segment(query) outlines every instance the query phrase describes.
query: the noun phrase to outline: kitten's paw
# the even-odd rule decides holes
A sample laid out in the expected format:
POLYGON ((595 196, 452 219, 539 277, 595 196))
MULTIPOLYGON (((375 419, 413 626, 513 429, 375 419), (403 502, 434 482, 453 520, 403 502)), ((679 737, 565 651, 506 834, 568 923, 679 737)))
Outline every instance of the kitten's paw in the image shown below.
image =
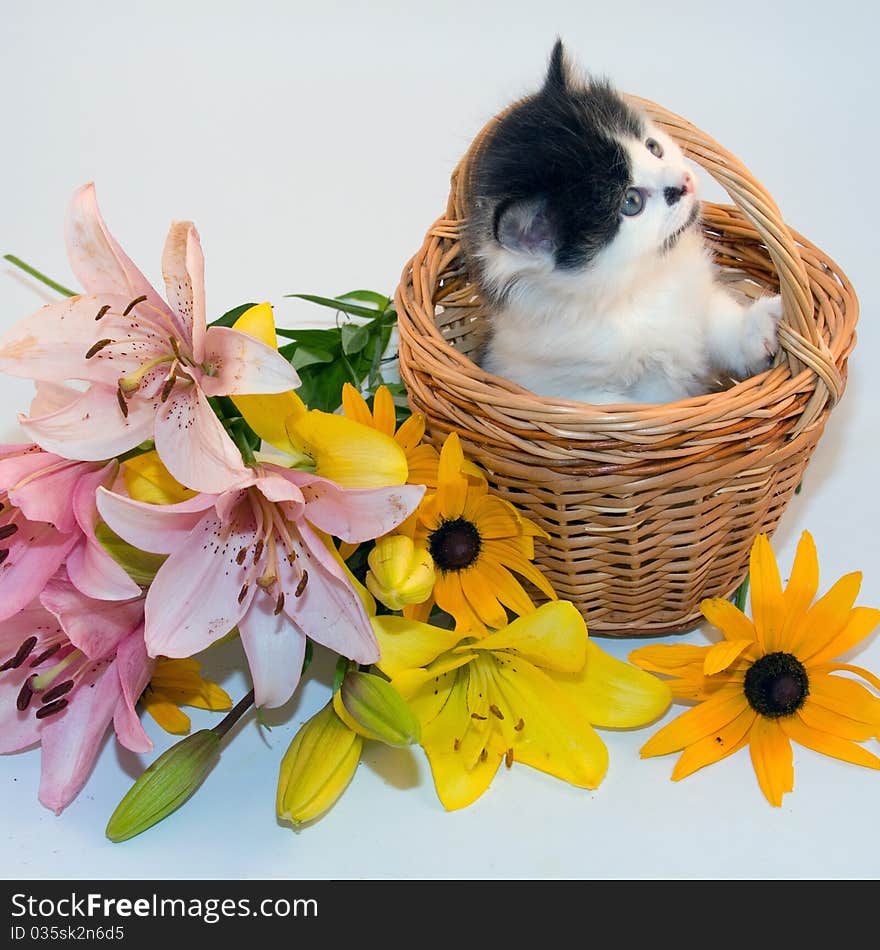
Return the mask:
POLYGON ((745 366, 748 375, 755 375, 768 369, 779 347, 778 334, 778 327, 782 314, 782 303, 781 296, 777 296, 759 298, 748 308, 745 319, 743 350, 745 366))

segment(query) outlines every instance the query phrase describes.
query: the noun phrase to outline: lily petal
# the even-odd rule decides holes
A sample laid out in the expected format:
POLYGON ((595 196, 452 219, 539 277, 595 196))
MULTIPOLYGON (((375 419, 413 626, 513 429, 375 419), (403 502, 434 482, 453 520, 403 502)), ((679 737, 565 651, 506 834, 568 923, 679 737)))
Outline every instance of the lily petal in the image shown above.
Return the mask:
POLYGON ((146 304, 152 309, 171 316, 168 307, 144 276, 122 250, 110 233, 98 208, 94 184, 88 183, 76 192, 69 207, 65 223, 65 240, 72 271, 89 294, 116 294, 124 299, 123 309, 132 300, 141 296, 147 296, 146 304))
POLYGON ((162 406, 155 419, 155 441, 156 449, 164 464, 175 479, 186 487, 203 492, 220 493, 249 480, 250 473, 243 463, 240 452, 211 408, 205 396, 196 385, 185 389, 177 388, 162 406))
POLYGON ((86 783, 122 693, 115 662, 89 674, 80 681, 67 708, 53 718, 45 720, 41 730, 42 768, 39 798, 41 803, 58 814, 73 800, 86 783))
POLYGON ((153 402, 136 396, 127 403, 128 415, 123 417, 118 401, 116 389, 96 382, 69 404, 45 416, 30 418, 19 417, 20 425, 30 438, 48 451, 70 458, 91 461, 103 461, 126 452, 152 436, 155 413, 153 402))
POLYGON ((314 459, 316 473, 347 488, 370 488, 402 485, 407 481, 408 471, 405 453, 393 439, 373 429, 340 415, 311 410, 302 415, 289 418, 285 423, 289 440, 294 448, 314 459))
POLYGON ((168 301, 173 311, 184 342, 191 345, 195 362, 200 365, 204 360, 204 342, 206 330, 206 311, 204 277, 204 258, 200 243, 198 232, 191 221, 176 221, 172 225, 167 235, 162 258, 162 269, 168 301))
POLYGON ((526 616, 520 617, 502 629, 479 640, 468 647, 477 650, 511 650, 537 666, 561 672, 574 673, 581 671, 587 659, 587 629, 583 617, 574 605, 567 601, 555 601, 543 605, 526 616))
POLYGON ((23 465, 16 466, 17 470, 10 481, 8 477, 11 460, 0 461, 0 484, 12 485, 7 492, 10 502, 21 510, 28 520, 52 523, 61 533, 68 533, 76 529, 77 524, 71 501, 79 480, 91 470, 88 464, 68 461, 50 453, 37 452, 22 457, 21 461, 29 460, 35 462, 33 476, 29 478, 25 475, 23 465))
POLYGON ((62 535, 48 524, 28 522, 6 543, 8 554, 0 567, 0 621, 12 617, 37 597, 64 561, 67 555, 78 540, 77 534, 62 535))
POLYGON ((453 631, 394 615, 383 615, 372 618, 372 625, 378 641, 381 655, 378 665, 382 672, 393 679, 403 671, 424 667, 458 643, 461 637, 453 631))
POLYGON ((254 584, 242 594, 237 579, 243 585, 246 568, 235 560, 239 551, 254 544, 258 527, 249 504, 242 504, 237 510, 235 519, 224 524, 214 512, 206 512, 182 546, 172 553, 159 570, 147 594, 145 636, 148 652, 151 656, 190 657, 227 634, 246 613, 254 596, 254 584))
POLYGON ((215 375, 205 375, 201 381, 202 390, 208 395, 269 394, 282 393, 301 386, 301 380, 292 365, 273 348, 247 334, 231 328, 210 327, 205 338, 205 365, 212 368, 215 375))
POLYGON ((379 537, 393 530, 416 509, 424 493, 424 486, 402 485, 389 488, 344 489, 330 480, 291 471, 288 477, 299 482, 306 504, 307 520, 323 531, 345 541, 357 543, 379 537))
POLYGON ((250 608, 238 624, 255 691, 255 703, 258 707, 273 708, 283 705, 293 694, 299 682, 305 656, 306 638, 301 629, 284 614, 274 612, 275 601, 264 594, 255 596, 250 608))
POLYGON ((143 636, 143 629, 141 625, 119 645, 116 658, 116 667, 121 689, 121 694, 114 713, 114 728, 118 739, 124 747, 135 753, 144 753, 152 750, 153 744, 144 730, 135 708, 139 698, 148 684, 155 662, 147 656, 143 636))
POLYGON ((188 500, 170 505, 156 505, 127 498, 100 487, 96 494, 96 506, 105 523, 120 537, 135 547, 147 552, 157 554, 170 554, 179 549, 202 518, 206 509, 213 507, 216 499, 209 494, 199 494, 188 500))
POLYGON ((97 659, 112 655, 120 643, 143 623, 144 604, 141 599, 126 603, 94 600, 85 596, 62 577, 54 577, 46 586, 40 596, 40 602, 59 622, 69 640, 88 657, 97 659))
POLYGON ((585 717, 581 708, 570 700, 568 695, 556 687, 553 679, 527 661, 517 660, 514 666, 496 662, 493 666, 494 682, 502 699, 501 708, 508 720, 515 722, 518 716, 523 722, 523 728, 515 734, 513 753, 515 760, 558 777, 579 787, 597 788, 607 771, 608 755, 606 747, 585 717))
POLYGON ((562 673, 552 670, 547 673, 560 690, 578 708, 589 723, 604 728, 628 728, 641 727, 659 718, 669 707, 672 696, 668 684, 656 676, 611 656, 591 640, 586 640, 586 661, 580 672, 562 673))

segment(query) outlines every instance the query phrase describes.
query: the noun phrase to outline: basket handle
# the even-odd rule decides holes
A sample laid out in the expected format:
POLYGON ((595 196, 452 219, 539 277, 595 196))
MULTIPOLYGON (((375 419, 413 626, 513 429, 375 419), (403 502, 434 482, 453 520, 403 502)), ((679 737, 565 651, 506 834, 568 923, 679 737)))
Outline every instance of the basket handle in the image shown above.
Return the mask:
POLYGON ((816 374, 819 382, 798 429, 809 425, 821 412, 828 400, 833 407, 843 393, 844 382, 814 318, 814 302, 804 264, 796 243, 773 199, 740 160, 690 122, 649 100, 627 94, 626 99, 641 109, 679 144, 686 156, 704 168, 724 189, 761 236, 779 277, 783 306, 783 316, 779 327, 780 346, 786 352, 792 376, 807 367, 816 374))

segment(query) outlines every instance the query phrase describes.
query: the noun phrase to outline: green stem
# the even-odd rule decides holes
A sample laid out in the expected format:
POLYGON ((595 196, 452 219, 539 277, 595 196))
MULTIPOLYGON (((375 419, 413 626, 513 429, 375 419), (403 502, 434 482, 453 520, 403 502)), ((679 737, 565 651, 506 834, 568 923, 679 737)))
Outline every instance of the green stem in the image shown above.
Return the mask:
POLYGON ((17 257, 11 254, 6 254, 3 258, 59 293, 69 297, 75 296, 76 292, 51 279, 17 257))
POLYGON ((116 457, 116 460, 121 463, 140 456, 154 450, 154 442, 151 440, 147 440, 134 448, 116 457))
POLYGON ((748 573, 741 584, 737 589, 734 598, 734 604, 740 611, 744 612, 745 608, 746 600, 749 588, 749 576, 748 573))
POLYGON ((229 433, 239 450, 246 465, 253 466, 256 464, 256 459, 253 451, 248 441, 247 436, 243 429, 244 424, 240 419, 228 426, 229 433))
POLYGON ((254 703, 255 693, 253 689, 236 704, 236 705, 224 718, 220 723, 213 727, 212 731, 222 740, 228 732, 235 724, 254 703))

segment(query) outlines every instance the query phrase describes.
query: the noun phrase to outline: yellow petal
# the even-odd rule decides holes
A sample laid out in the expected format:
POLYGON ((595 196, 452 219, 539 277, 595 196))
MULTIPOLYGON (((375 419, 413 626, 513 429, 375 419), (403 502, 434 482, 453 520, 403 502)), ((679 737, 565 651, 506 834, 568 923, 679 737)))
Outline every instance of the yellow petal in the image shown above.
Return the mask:
POLYGON ((197 493, 181 485, 168 471, 155 451, 150 451, 127 460, 122 466, 122 474, 129 496, 135 500, 155 504, 164 505, 173 504, 194 497, 197 493))
POLYGON ((387 387, 383 385, 376 389, 373 400, 373 424, 376 429, 390 437, 394 437, 396 426, 396 412, 392 396, 387 387))
MULTIPOLYGON (((438 453, 431 445, 423 444, 410 449, 405 449, 409 472, 408 480, 409 484, 425 485, 431 488, 437 488, 438 453)), ((401 440, 397 437, 398 444, 402 444, 401 440)))
POLYGON ((666 754, 680 750, 718 731, 731 722, 747 707, 747 701, 741 687, 730 686, 718 690, 714 695, 697 706, 686 711, 677 718, 657 732, 642 748, 640 753, 643 758, 666 754))
POLYGON ((522 537, 515 539, 489 539, 484 542, 485 557, 494 560, 509 570, 516 573, 533 584, 549 598, 556 599, 557 595, 547 577, 528 559, 528 555, 523 551, 523 547, 531 542, 531 538, 522 537))
POLYGON ((757 715, 750 707, 746 707, 737 717, 716 732, 686 747, 677 761, 671 776, 672 780, 677 781, 706 766, 722 760, 742 748, 748 740, 748 735, 757 715))
POLYGON ((877 730, 876 726, 861 722, 826 708, 808 699, 796 714, 808 728, 831 734, 842 739, 858 742, 863 742, 873 737, 877 730))
POLYGON ((669 707, 672 698, 669 685, 658 677, 612 656, 591 640, 586 640, 586 661, 580 672, 570 673, 547 672, 551 678, 572 703, 576 704, 591 725, 606 728, 631 728, 644 726, 658 719, 669 707))
POLYGON ((314 459, 316 474, 350 488, 382 487, 405 484, 408 472, 405 454, 398 444, 387 435, 340 415, 311 410, 299 416, 286 419, 286 429, 290 442, 295 449, 314 459))
POLYGON ((489 786, 500 764, 501 756, 497 754, 488 754, 484 759, 478 758, 474 765, 468 769, 465 758, 460 754, 462 741, 473 724, 467 704, 467 677, 458 676, 443 706, 431 721, 421 723, 422 733, 421 743, 429 760, 438 797, 446 809, 453 810, 465 807, 480 797, 489 786))
POLYGON ((551 677, 524 659, 519 659, 513 664, 494 663, 492 670, 498 707, 509 722, 523 721, 512 747, 514 760, 567 781, 579 787, 596 788, 604 777, 608 764, 607 748, 588 722, 581 706, 569 699, 569 694, 560 689, 551 677))
POLYGON ((486 626, 493 629, 504 627, 508 621, 508 616, 504 608, 499 602, 491 586, 485 580, 478 569, 475 567, 458 572, 458 577, 463 593, 469 606, 486 626))
POLYGON ((505 651, 522 656, 537 666, 564 672, 576 672, 583 669, 587 655, 587 628, 582 616, 575 606, 567 601, 555 601, 544 605, 528 614, 518 618, 503 628, 471 644, 469 648, 481 651, 505 651))
POLYGON ((141 701, 146 711, 161 728, 167 732, 176 735, 184 735, 190 732, 191 724, 190 718, 173 703, 159 698, 148 690, 143 696, 141 701))
POLYGON ((373 417, 365 400, 361 394, 351 383, 346 382, 343 386, 342 395, 342 408, 346 417, 361 424, 369 426, 373 426, 373 417))
POLYGON ((856 720, 876 727, 880 726, 880 698, 875 697, 868 689, 847 677, 823 674, 818 674, 813 671, 808 671, 809 679, 809 701, 856 720))
POLYGON ((858 745, 838 736, 809 727, 798 716, 789 716, 780 721, 783 729, 792 740, 819 753, 858 765, 874 769, 880 769, 880 758, 858 745))
POLYGON ((730 601, 722 598, 702 600, 700 607, 703 616, 717 629, 722 632, 727 640, 735 641, 749 639, 753 641, 757 639, 754 625, 751 620, 730 601))
POLYGON ((823 663, 845 653, 858 644, 873 631, 880 621, 880 609, 858 607, 851 610, 843 628, 825 645, 812 654, 808 652, 803 655, 802 661, 810 665, 823 663))
POLYGON ((672 675, 679 675, 682 670, 693 665, 701 672, 703 667, 704 659, 710 647, 685 644, 661 644, 637 648, 628 654, 628 660, 644 670, 672 675))
POLYGON ((431 595, 435 581, 435 570, 433 560, 427 550, 421 545, 416 546, 410 537, 394 533, 378 539, 368 556, 369 571, 366 577, 366 584, 371 593, 387 607, 392 610, 400 610, 408 603, 422 603, 431 595))
MULTIPOLYGON (((235 395, 230 397, 249 426, 264 441, 289 454, 297 454, 287 436, 284 421, 292 415, 302 415, 306 410, 305 405, 295 392, 262 395, 235 395)), ((233 328, 256 338, 274 349, 278 348, 273 312, 270 304, 264 302, 245 311, 234 324, 233 328)))
POLYGON ((805 658, 814 657, 832 642, 844 628, 850 616, 850 612, 860 589, 862 577, 861 572, 853 572, 842 577, 830 588, 828 592, 811 606, 806 615, 791 636, 788 647, 789 651, 798 657, 805 658))
MULTIPOLYGON (((421 413, 415 412, 402 422, 395 435, 395 439, 408 455, 419 446, 425 432, 425 418, 421 413)), ((425 443, 424 448, 430 449, 435 461, 435 476, 436 468, 439 463, 439 453, 432 445, 425 443)))
POLYGON ((789 581, 784 592, 785 608, 787 616, 786 627, 792 630, 795 622, 806 612, 816 595, 819 581, 819 567, 815 543, 809 532, 804 531, 799 541, 789 581))
POLYGON ((471 607, 464 594, 459 575, 454 572, 445 573, 441 571, 435 581, 434 595, 437 605, 455 619, 455 628, 460 637, 472 632, 478 635, 484 635, 486 631, 485 626, 471 607))
MULTIPOLYGON (((769 802, 776 807, 781 806, 783 795, 793 790, 794 779, 793 766, 793 756, 790 741, 779 720, 757 716, 749 735, 749 745, 752 762, 761 788, 769 802)), ((792 721, 797 722, 796 717, 790 717, 792 721)))
POLYGON ((392 681, 403 671, 424 667, 458 643, 461 638, 455 632, 424 623, 392 615, 372 617, 372 625, 379 644, 381 658, 377 665, 392 681))
POLYGON ((750 565, 750 579, 752 614, 759 642, 766 653, 778 651, 781 647, 780 641, 784 615, 784 604, 780 577, 774 554, 766 534, 761 533, 756 538, 751 550, 750 565))
POLYGON ((736 640, 725 640, 711 647, 705 656, 703 670, 706 676, 710 676, 726 670, 746 650, 756 645, 753 638, 736 640))
POLYGON ((481 582, 501 604, 510 609, 515 616, 523 616, 535 612, 536 606, 517 579, 505 568, 488 555, 480 558, 475 567, 481 582))

